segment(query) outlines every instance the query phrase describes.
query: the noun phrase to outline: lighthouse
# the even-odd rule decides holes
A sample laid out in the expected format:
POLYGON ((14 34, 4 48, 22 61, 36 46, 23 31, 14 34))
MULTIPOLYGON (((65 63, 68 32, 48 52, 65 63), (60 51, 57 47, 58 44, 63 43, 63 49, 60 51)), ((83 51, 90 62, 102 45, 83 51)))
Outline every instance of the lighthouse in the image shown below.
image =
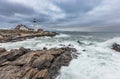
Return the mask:
POLYGON ((37 27, 37 20, 35 18, 33 21, 33 25, 36 32, 38 28, 37 27))

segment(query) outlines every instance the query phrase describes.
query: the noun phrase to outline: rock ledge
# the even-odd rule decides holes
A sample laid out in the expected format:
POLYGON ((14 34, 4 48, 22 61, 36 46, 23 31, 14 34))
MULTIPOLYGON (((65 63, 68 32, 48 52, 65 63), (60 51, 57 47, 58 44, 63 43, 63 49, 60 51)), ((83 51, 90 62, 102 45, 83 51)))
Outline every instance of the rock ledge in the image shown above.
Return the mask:
POLYGON ((71 60, 72 59, 71 54, 71 53, 77 51, 73 48, 66 47, 64 48, 54 48, 47 50, 41 50, 33 51, 29 49, 26 49, 22 47, 19 49, 13 49, 9 51, 7 51, 3 48, 0 48, 0 79, 53 79, 59 74, 58 72, 62 65, 63 66, 67 66, 71 60))

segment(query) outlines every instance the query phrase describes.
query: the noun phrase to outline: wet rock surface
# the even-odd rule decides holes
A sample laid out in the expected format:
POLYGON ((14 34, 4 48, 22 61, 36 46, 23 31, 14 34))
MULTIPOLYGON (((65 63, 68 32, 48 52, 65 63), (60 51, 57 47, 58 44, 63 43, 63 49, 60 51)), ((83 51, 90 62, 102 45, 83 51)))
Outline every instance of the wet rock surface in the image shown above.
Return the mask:
POLYGON ((112 49, 117 51, 120 52, 120 45, 116 43, 115 42, 112 46, 112 49))
POLYGON ((72 58, 71 53, 77 51, 73 48, 67 48, 69 47, 61 48, 54 48, 47 50, 48 49, 44 50, 39 50, 35 51, 28 49, 26 49, 22 47, 23 48, 17 49, 13 49, 9 51, 4 50, 6 49, 0 48, 0 79, 53 79, 60 73, 58 73, 62 65, 63 66, 68 66, 68 65, 72 58))

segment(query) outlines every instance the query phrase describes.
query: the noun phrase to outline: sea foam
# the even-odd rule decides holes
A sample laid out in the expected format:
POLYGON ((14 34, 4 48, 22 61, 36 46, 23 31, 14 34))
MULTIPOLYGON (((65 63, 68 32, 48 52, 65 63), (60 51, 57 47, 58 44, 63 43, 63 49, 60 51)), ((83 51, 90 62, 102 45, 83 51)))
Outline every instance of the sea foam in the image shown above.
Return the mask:
POLYGON ((57 48, 67 46, 69 46, 77 49, 77 53, 79 53, 79 54, 77 58, 78 59, 74 59, 70 62, 69 66, 63 66, 60 71, 60 73, 56 79, 120 79, 120 53, 117 52, 111 49, 111 47, 113 43, 117 43, 120 44, 120 37, 116 37, 111 39, 105 40, 107 41, 100 42, 88 40, 84 40, 81 41, 80 39, 80 38, 71 37, 71 35, 64 34, 60 34, 55 37, 43 37, 30 39, 23 41, 17 42, 1 43, 0 46, 6 48, 8 50, 12 49, 13 48, 17 48, 22 47, 29 48, 35 50, 42 49, 44 47, 51 48, 55 47, 57 48), (82 44, 78 44, 76 40, 80 40, 80 41, 84 43, 82 44))
POLYGON ((62 67, 60 71, 60 75, 55 79, 120 79, 120 74, 119 76, 120 70, 120 54, 115 51, 112 50, 109 46, 110 46, 114 43, 120 43, 120 39, 119 37, 117 38, 110 39, 104 42, 99 42, 95 45, 91 45, 89 46, 87 45, 83 47, 83 45, 80 49, 80 45, 77 49, 78 49, 78 52, 81 52, 81 55, 78 56, 78 58, 71 61, 68 67, 62 67), (87 50, 82 52, 83 48, 87 50))

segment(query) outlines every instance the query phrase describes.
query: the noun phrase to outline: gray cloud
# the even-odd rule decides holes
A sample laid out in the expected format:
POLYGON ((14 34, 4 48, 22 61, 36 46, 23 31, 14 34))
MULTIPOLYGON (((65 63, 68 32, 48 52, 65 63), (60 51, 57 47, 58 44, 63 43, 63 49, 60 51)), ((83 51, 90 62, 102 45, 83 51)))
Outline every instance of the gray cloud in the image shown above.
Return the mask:
POLYGON ((24 21, 25 20, 21 18, 23 17, 18 17, 15 15, 23 15, 30 16, 35 14, 35 13, 34 9, 30 8, 25 5, 24 5, 17 3, 12 3, 6 0, 1 0, 0 3, 0 20, 1 24, 0 27, 4 27, 5 26, 7 28, 11 27, 17 24, 18 23, 20 23, 24 21))
POLYGON ((15 15, 15 13, 23 14, 28 15, 34 14, 34 10, 33 9, 21 4, 15 3, 11 3, 5 0, 4 1, 0 1, 0 14, 4 16, 11 16, 15 15))
POLYGON ((39 20, 38 25, 45 26, 45 28, 49 28, 62 30, 62 29, 78 31, 94 31, 105 30, 115 28, 112 26, 117 26, 115 27, 119 29, 115 29, 114 31, 120 29, 119 24, 120 26, 120 9, 119 0, 111 0, 113 1, 105 0, 51 0, 45 0, 47 1, 41 0, 19 0, 21 1, 13 0, 0 0, 0 20, 1 24, 0 27, 6 26, 7 28, 8 26, 9 25, 14 26, 17 24, 21 23, 29 25, 31 25, 34 18, 36 18, 39 20))

